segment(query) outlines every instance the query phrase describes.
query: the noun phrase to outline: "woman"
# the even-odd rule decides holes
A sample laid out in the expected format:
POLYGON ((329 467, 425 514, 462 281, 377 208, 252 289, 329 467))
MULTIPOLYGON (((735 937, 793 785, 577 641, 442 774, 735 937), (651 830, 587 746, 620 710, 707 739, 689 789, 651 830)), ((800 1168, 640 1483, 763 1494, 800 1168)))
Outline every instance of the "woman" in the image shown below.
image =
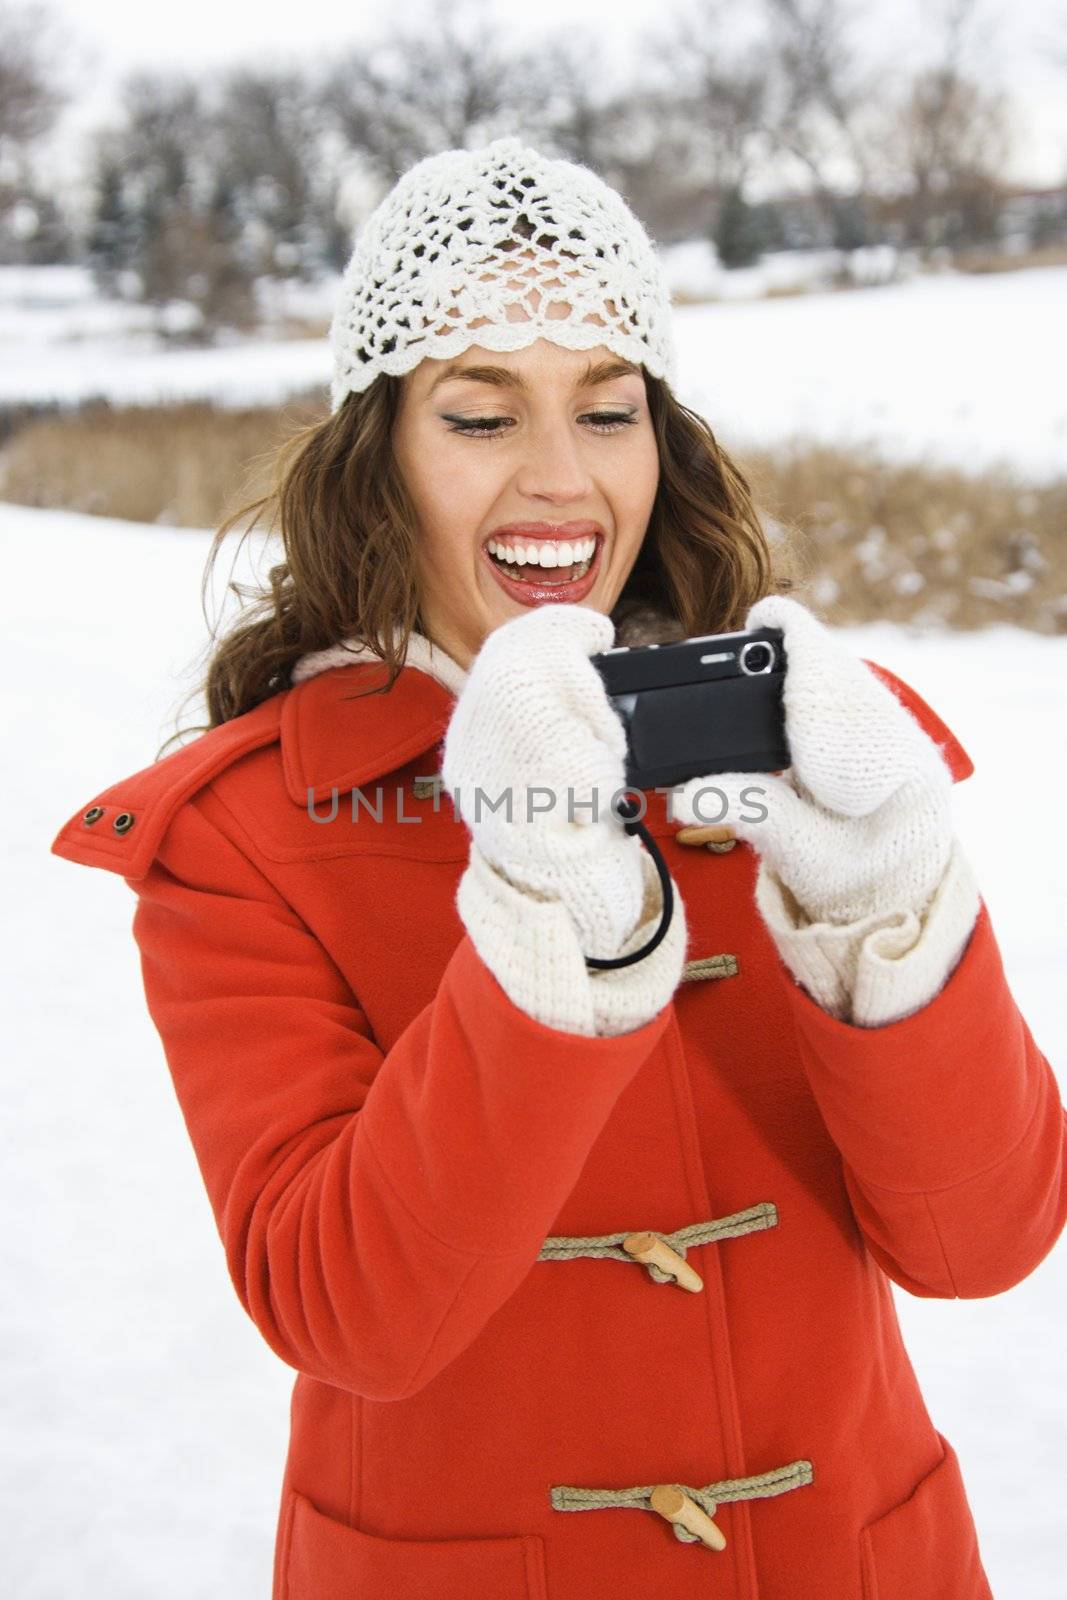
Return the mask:
POLYGON ((769 558, 745 482, 700 421, 673 400, 671 313, 651 241, 619 196, 588 171, 505 140, 419 162, 385 198, 357 243, 334 320, 333 412, 298 438, 276 494, 287 555, 258 611, 221 645, 208 676, 209 731, 102 793, 63 826, 55 852, 121 873, 133 889, 144 982, 242 1304, 274 1351, 298 1372, 277 1532, 273 1600, 563 1600, 713 1595, 728 1600, 976 1600, 989 1594, 958 1458, 929 1418, 899 1332, 888 1279, 923 1297, 991 1296, 1026 1278, 1064 1227, 1063 1114, 1056 1082, 1009 993, 990 921, 951 825, 951 784, 972 770, 954 735, 899 678, 848 655, 810 611, 771 589, 769 558), (675 908, 664 938, 630 964, 591 967, 644 949, 664 908, 653 857, 609 802, 624 785, 624 732, 588 656, 624 639, 683 637, 764 622, 786 630, 789 773, 718 776, 730 822, 706 827, 702 781, 645 794, 645 825, 669 867, 675 908), (754 780, 765 793, 761 821, 737 803, 754 780))

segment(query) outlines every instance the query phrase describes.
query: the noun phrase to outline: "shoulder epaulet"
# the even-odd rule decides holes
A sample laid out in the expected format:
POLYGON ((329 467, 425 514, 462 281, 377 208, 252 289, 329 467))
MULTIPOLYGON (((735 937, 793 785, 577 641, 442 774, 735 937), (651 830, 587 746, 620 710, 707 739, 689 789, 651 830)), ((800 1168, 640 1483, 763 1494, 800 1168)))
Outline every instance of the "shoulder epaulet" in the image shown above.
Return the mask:
POLYGON ((283 694, 277 694, 242 715, 213 728, 145 768, 111 785, 88 801, 63 825, 50 847, 52 853, 78 863, 108 869, 134 880, 146 875, 170 819, 181 804, 241 756, 278 739, 283 694))
POLYGON ((974 772, 974 763, 956 736, 948 726, 913 688, 889 669, 867 659, 866 663, 912 714, 941 750, 954 782, 962 781, 974 772))

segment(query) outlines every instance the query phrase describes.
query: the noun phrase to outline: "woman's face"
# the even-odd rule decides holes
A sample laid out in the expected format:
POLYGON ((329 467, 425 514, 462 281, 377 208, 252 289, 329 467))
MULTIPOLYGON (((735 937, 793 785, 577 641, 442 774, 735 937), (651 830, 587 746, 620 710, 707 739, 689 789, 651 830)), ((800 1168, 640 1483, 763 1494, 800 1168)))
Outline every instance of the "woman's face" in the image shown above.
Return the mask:
POLYGON ((659 474, 658 452, 641 369, 603 346, 578 352, 541 339, 519 352, 493 352, 474 344, 452 361, 426 357, 405 379, 394 435, 395 456, 418 515, 420 531, 418 587, 427 636, 466 668, 490 632, 526 607, 550 602, 582 603, 607 614, 615 605, 640 549, 655 497, 659 474))

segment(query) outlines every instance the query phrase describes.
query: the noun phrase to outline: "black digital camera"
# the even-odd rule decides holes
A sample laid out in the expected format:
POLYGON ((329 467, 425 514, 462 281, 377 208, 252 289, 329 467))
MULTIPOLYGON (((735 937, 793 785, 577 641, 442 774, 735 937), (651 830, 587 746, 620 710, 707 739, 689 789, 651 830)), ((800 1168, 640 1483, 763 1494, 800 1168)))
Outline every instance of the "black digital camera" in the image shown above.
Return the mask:
POLYGON ((626 783, 640 789, 675 785, 694 777, 729 771, 782 771, 790 765, 782 696, 787 663, 782 630, 768 627, 741 632, 700 636, 675 643, 615 648, 590 656, 627 731, 626 783))

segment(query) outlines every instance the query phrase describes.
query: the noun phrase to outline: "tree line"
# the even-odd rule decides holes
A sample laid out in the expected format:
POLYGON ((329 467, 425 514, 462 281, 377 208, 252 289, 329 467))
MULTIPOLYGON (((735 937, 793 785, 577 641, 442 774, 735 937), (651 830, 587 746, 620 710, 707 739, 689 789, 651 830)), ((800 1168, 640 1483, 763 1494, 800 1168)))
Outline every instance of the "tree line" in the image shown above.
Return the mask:
POLYGON ((189 74, 170 69, 127 74, 109 119, 86 139, 76 192, 56 193, 43 158, 71 95, 61 86, 59 29, 45 6, 0 4, 0 263, 88 263, 100 290, 161 305, 191 301, 201 330, 255 323, 257 279, 313 278, 344 266, 356 227, 401 173, 424 155, 517 132, 547 152, 584 162, 620 189, 659 243, 709 237, 725 266, 748 265, 768 250, 828 245, 844 250, 886 243, 927 254, 1001 245, 1009 229, 1031 249, 1067 237, 1065 190, 1023 197, 1005 178, 1019 112, 983 67, 978 0, 940 0, 927 19, 925 62, 907 70, 859 43, 854 0, 688 0, 634 38, 628 59, 611 72, 597 37, 579 26, 518 46, 493 0, 431 0, 417 12, 402 13, 370 42, 282 67, 244 64, 189 74))

